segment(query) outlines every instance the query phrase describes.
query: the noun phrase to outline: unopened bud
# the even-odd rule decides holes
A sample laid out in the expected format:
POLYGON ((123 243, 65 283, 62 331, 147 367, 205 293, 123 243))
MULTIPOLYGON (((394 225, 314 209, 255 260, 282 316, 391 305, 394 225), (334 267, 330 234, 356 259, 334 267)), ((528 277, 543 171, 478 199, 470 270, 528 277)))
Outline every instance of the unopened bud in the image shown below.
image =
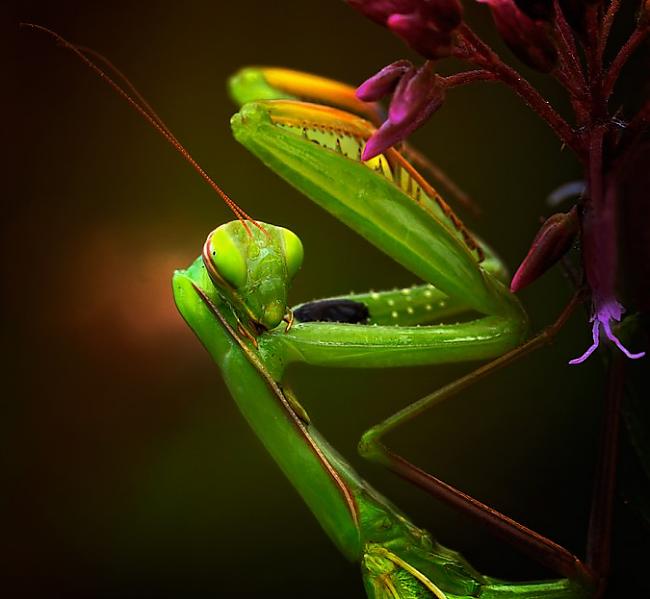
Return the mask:
POLYGON ((449 56, 453 48, 453 34, 436 30, 416 12, 411 14, 394 14, 389 17, 387 23, 389 28, 412 48, 427 59, 436 59, 449 56))
POLYGON ((402 78, 397 86, 389 108, 389 118, 394 124, 399 125, 412 121, 425 112, 427 117, 443 103, 445 92, 441 77, 436 75, 431 64, 427 63, 416 71, 402 78))
POLYGON ((347 0, 348 4, 372 20, 380 24, 385 26, 390 15, 398 13, 409 13, 414 11, 419 3, 418 0, 347 0))
POLYGON ((426 58, 433 59, 445 57, 451 54, 454 40, 453 33, 462 22, 463 10, 460 0, 347 0, 348 4, 372 20, 390 29, 416 51, 426 58))
POLYGON ((513 0, 477 0, 489 5, 498 31, 502 38, 517 57, 530 67, 545 73, 550 72, 557 63, 557 52, 554 41, 551 36, 551 29, 542 21, 537 21, 530 18, 519 9, 513 0))
POLYGON ((457 28, 462 23, 463 11, 462 6, 459 0, 421 0, 418 4, 419 12, 441 32, 449 33, 457 28))
POLYGON ((511 291, 516 292, 524 288, 541 276, 563 256, 571 247, 578 232, 578 223, 577 212, 575 208, 569 212, 554 214, 546 220, 536 235, 526 256, 513 277, 510 286, 511 291))
POLYGON ((388 148, 405 139, 418 128, 440 107, 444 100, 445 92, 443 80, 434 73, 432 63, 427 63, 415 72, 409 72, 402 77, 396 89, 390 106, 388 118, 383 124, 371 137, 364 148, 362 159, 368 160, 383 152, 388 148))
POLYGON ((357 98, 366 102, 372 102, 380 100, 387 95, 393 92, 397 86, 401 78, 407 73, 416 70, 409 60, 400 60, 386 66, 359 86, 356 91, 357 98))

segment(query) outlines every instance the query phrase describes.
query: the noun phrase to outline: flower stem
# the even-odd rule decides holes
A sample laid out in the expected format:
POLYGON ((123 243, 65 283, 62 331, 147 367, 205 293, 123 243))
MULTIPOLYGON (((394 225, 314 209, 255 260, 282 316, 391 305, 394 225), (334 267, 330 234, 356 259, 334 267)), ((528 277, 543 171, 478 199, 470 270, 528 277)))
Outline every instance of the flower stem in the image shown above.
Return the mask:
POLYGON ((601 126, 593 126, 590 137, 589 143, 587 180, 587 200, 590 205, 598 207, 602 206, 603 200, 603 150, 604 128, 601 126))
POLYGON ((554 0, 556 36, 558 46, 559 68, 555 69, 554 74, 557 80, 565 87, 576 116, 576 120, 579 126, 584 126, 588 120, 589 112, 588 108, 589 100, 589 91, 583 67, 578 52, 574 35, 566 19, 559 0, 554 0))
POLYGON ((601 81, 602 75, 601 29, 599 21, 599 5, 589 5, 586 9, 586 36, 587 42, 584 46, 587 62, 589 80, 592 94, 595 92, 594 85, 598 85, 601 81))
POLYGON ((476 69, 478 70, 466 71, 444 77, 445 86, 448 88, 456 87, 479 81, 493 81, 497 80, 496 74, 486 69, 476 69))
POLYGON ((620 7, 621 0, 611 0, 610 4, 604 17, 602 23, 601 32, 599 42, 600 46, 599 51, 602 56, 605 50, 614 19, 620 7))
POLYGON ((554 8, 556 17, 555 21, 557 33, 557 39, 560 43, 558 48, 560 55, 570 72, 576 79, 576 87, 584 93, 586 90, 586 80, 581 62, 579 56, 574 35, 567 21, 561 6, 558 0, 554 0, 554 8))
POLYGON ((609 99, 613 91, 616 82, 622 69, 630 57, 645 39, 650 31, 650 27, 646 24, 638 26, 627 41, 620 50, 612 62, 605 77, 603 85, 603 95, 605 99, 609 99))

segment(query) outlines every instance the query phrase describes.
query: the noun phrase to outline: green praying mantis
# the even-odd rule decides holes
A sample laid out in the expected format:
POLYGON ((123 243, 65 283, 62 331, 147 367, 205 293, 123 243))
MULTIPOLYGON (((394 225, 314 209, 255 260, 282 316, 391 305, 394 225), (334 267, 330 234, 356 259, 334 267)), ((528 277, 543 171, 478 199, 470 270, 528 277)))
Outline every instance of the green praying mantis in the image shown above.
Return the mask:
POLYGON ((234 137, 280 176, 414 274, 423 283, 408 288, 342 296, 288 307, 288 290, 301 265, 304 251, 299 237, 288 229, 252 220, 211 181, 137 92, 135 101, 79 49, 53 34, 107 81, 171 143, 224 198, 239 218, 210 232, 199 259, 173 276, 173 293, 179 311, 214 359, 241 412, 342 554, 360 566, 369 599, 508 599, 586 599, 598 596, 598 582, 592 570, 565 549, 417 468, 382 444, 384 434, 544 342, 544 334, 526 342, 528 319, 518 300, 505 285, 506 270, 491 249, 468 230, 429 183, 396 147, 365 163, 360 158, 365 143, 374 130, 379 107, 358 102, 349 86, 314 76, 281 69, 245 69, 231 79, 231 94, 243 106, 231 121, 234 137), (403 409, 364 434, 359 446, 362 456, 379 463, 473 517, 562 576, 549 581, 507 582, 478 573, 460 554, 441 545, 366 482, 318 432, 285 378, 286 367, 296 363, 355 368, 379 368, 447 363, 494 358, 490 364, 403 409))
POLYGON ((288 308, 287 290, 302 261, 302 243, 290 230, 268 224, 234 221, 220 226, 209 235, 201 256, 187 269, 174 274, 174 296, 180 312, 215 360, 240 410, 340 551, 349 559, 360 563, 367 595, 372 599, 461 598, 576 598, 594 596, 590 571, 576 558, 562 548, 418 469, 382 445, 381 436, 455 391, 468 380, 423 398, 365 433, 358 448, 363 456, 386 466, 452 504, 462 507, 567 577, 559 580, 528 583, 509 583, 481 575, 458 554, 438 544, 356 474, 318 432, 292 392, 284 372, 292 363, 357 368, 382 368, 496 358, 521 345, 526 336, 527 318, 520 304, 504 284, 505 270, 491 249, 468 232, 438 194, 395 148, 365 163, 360 160, 363 145, 374 129, 370 121, 345 110, 281 97, 295 96, 296 80, 317 82, 306 89, 339 105, 354 109, 350 93, 328 94, 321 90, 340 89, 340 84, 279 69, 245 69, 232 79, 231 93, 243 106, 231 121, 234 137, 279 175, 425 282, 410 288, 341 296, 288 308), (462 314, 469 319, 452 325, 443 321, 462 314))

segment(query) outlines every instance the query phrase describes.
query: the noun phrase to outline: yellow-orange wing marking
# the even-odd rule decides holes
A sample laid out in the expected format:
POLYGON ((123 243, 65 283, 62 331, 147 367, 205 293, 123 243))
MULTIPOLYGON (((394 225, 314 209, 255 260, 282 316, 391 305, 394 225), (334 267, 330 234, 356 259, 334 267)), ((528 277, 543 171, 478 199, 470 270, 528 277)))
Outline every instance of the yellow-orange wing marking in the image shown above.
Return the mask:
MULTIPOLYGON (((365 143, 376 129, 374 125, 363 118, 342 110, 318 104, 288 100, 272 100, 264 102, 274 123, 300 129, 307 138, 307 130, 328 131, 355 138, 359 142, 358 161, 365 143)), ((435 218, 440 219, 423 198, 424 195, 438 206, 440 212, 451 227, 459 233, 469 250, 475 253, 479 262, 484 260, 484 251, 460 219, 430 183, 394 148, 389 148, 384 155, 384 161, 388 166, 389 173, 387 173, 382 162, 382 156, 377 157, 366 163, 377 172, 386 176, 435 218)))

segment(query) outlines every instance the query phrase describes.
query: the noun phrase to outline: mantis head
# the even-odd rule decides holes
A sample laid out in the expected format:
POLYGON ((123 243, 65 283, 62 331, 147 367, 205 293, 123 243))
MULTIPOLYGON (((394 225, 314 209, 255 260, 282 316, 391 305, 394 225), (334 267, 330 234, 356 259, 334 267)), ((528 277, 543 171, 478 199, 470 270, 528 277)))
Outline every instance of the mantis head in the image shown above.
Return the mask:
POLYGON ((287 317, 289 311, 287 301, 289 285, 302 264, 303 248, 301 241, 292 231, 282 227, 261 223, 261 228, 247 227, 240 221, 233 221, 222 225, 210 233, 204 245, 202 258, 211 280, 220 293, 233 307, 244 323, 252 324, 255 331, 274 329, 287 317))

